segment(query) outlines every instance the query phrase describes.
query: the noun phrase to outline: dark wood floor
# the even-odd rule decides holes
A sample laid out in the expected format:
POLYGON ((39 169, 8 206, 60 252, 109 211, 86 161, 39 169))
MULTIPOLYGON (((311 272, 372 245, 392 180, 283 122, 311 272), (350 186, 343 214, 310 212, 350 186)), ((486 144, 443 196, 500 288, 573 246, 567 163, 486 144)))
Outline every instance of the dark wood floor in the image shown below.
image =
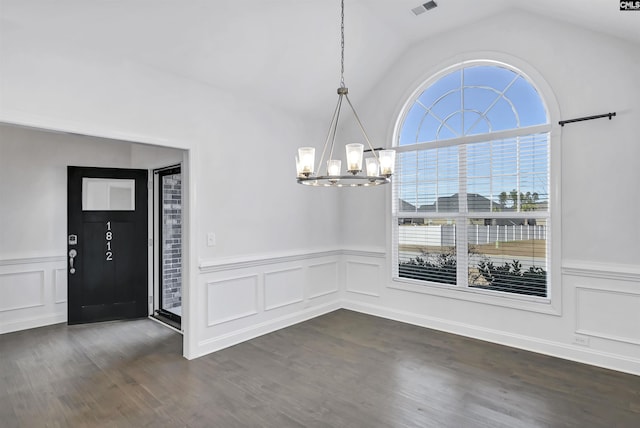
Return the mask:
POLYGON ((189 362, 181 357, 181 336, 151 320, 72 326, 58 325, 0 336, 0 427, 145 427, 365 427, 640 427, 640 377, 614 372, 347 311, 341 310, 189 362))

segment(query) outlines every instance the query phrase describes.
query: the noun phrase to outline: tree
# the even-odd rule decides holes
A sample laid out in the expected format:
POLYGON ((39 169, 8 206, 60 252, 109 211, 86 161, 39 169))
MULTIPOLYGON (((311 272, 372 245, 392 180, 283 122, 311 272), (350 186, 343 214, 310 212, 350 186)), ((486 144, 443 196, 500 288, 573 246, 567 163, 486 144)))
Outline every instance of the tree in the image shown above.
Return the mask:
POLYGON ((518 193, 516 189, 513 189, 509 194, 509 198, 511 199, 513 206, 512 204, 512 209, 513 207, 515 211, 516 210, 518 206, 518 193))
POLYGON ((506 192, 504 191, 499 194, 499 202, 501 206, 502 209, 504 209, 508 200, 508 196, 506 192))
POLYGON ((499 200, 501 205, 506 205, 507 201, 511 201, 512 205, 511 207, 515 210, 519 209, 521 211, 533 211, 536 209, 537 203, 539 200, 539 194, 536 192, 517 193, 519 192, 515 188, 508 193, 502 191, 499 196, 499 200))
POLYGON ((536 192, 530 193, 532 192, 528 192, 524 195, 521 194, 521 211, 533 211, 536 209, 537 203, 539 199, 539 194, 536 192))

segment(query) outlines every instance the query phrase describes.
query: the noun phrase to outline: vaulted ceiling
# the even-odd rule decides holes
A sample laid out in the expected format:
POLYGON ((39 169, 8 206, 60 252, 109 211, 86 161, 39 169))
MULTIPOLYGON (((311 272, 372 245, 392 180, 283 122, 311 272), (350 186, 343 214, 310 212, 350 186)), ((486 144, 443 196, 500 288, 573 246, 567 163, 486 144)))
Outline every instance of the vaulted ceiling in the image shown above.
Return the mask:
MULTIPOLYGON (((240 94, 249 99, 268 100, 307 114, 313 113, 313 106, 333 98, 339 82, 339 0, 56 0, 0 0, 0 62, 20 52, 79 58, 91 62, 136 64, 240 94)), ((621 12, 617 0, 436 0, 439 7, 417 16, 410 12, 423 0, 346 0, 346 80, 353 93, 368 91, 396 58, 414 43, 428 39, 438 44, 438 36, 448 31, 463 31, 465 25, 505 11, 518 9, 626 39, 640 44, 640 12, 621 12)))

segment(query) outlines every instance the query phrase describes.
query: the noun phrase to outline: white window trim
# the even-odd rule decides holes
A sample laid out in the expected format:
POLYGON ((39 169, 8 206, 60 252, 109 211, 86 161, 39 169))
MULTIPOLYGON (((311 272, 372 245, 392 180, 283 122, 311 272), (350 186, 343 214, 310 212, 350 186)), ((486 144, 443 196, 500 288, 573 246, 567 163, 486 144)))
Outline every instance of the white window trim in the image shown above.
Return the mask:
POLYGON ((543 77, 530 65, 519 58, 507 54, 495 52, 480 52, 473 55, 464 54, 433 68, 416 81, 412 90, 405 93, 395 115, 397 119, 390 131, 390 139, 395 150, 400 152, 417 150, 426 146, 433 148, 487 140, 487 134, 462 137, 454 141, 448 140, 404 146, 398 146, 399 134, 406 113, 417 97, 430 85, 441 77, 453 71, 472 65, 496 65, 516 70, 532 84, 546 104, 550 123, 526 128, 497 132, 490 139, 506 138, 515 134, 521 135, 522 130, 526 129, 532 134, 536 128, 541 132, 549 132, 549 148, 550 164, 549 168, 550 210, 548 216, 551 225, 549 232, 552 237, 549 244, 549 297, 543 298, 521 295, 512 295, 490 291, 395 277, 397 258, 393 240, 394 232, 394 216, 392 212, 395 194, 394 188, 387 192, 387 250, 389 267, 388 272, 388 288, 410 292, 479 303, 558 316, 562 314, 562 267, 561 246, 562 239, 561 226, 561 128, 558 123, 560 117, 558 104, 555 95, 543 77))

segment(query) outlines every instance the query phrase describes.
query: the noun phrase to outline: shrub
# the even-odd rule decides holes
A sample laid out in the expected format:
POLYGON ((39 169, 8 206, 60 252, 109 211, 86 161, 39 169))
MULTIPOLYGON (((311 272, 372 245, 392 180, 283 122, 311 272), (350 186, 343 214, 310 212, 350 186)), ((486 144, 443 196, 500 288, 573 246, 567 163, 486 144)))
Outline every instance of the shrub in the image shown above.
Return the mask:
POLYGON ((445 252, 437 254, 429 254, 423 253, 422 257, 418 256, 407 261, 399 263, 399 276, 401 277, 456 285, 457 260, 453 249, 445 252))
POLYGON ((528 269, 523 271, 521 263, 517 260, 513 260, 511 263, 506 262, 502 265, 495 266, 491 260, 485 257, 478 264, 478 270, 480 275, 484 281, 484 284, 474 284, 473 287, 520 294, 546 297, 547 294, 546 287, 547 272, 542 268, 537 266, 532 266, 528 269))
MULTIPOLYGON (((524 271, 519 260, 515 260, 497 266, 486 256, 477 265, 478 275, 470 275, 470 287, 519 294, 546 297, 547 293, 547 273, 542 267, 532 266, 524 271)), ((438 254, 430 254, 424 253, 399 264, 399 277, 456 285, 457 281, 457 262, 454 248, 438 254)), ((470 248, 470 254, 474 253, 470 248)))

